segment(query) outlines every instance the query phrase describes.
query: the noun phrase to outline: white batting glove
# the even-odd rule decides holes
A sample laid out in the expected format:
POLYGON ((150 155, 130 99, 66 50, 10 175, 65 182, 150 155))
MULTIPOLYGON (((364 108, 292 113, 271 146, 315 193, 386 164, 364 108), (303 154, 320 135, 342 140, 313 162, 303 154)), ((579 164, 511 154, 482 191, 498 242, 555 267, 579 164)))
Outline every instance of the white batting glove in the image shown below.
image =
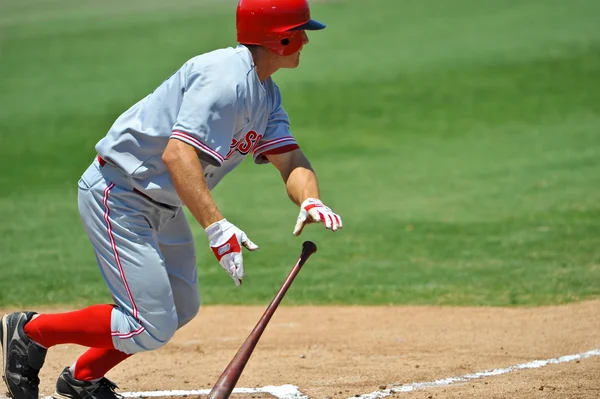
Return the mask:
POLYGON ((251 251, 257 250, 259 247, 251 241, 248 238, 244 232, 226 220, 227 219, 223 219, 208 226, 205 230, 210 242, 210 246, 220 264, 231 277, 237 286, 242 285, 242 280, 245 274, 244 270, 242 252, 242 246, 251 251))
POLYGON ((322 222, 326 228, 335 232, 342 227, 342 221, 339 215, 335 214, 331 209, 326 206, 318 199, 312 198, 307 198, 301 205, 301 209, 293 233, 294 236, 299 236, 306 224, 322 222))

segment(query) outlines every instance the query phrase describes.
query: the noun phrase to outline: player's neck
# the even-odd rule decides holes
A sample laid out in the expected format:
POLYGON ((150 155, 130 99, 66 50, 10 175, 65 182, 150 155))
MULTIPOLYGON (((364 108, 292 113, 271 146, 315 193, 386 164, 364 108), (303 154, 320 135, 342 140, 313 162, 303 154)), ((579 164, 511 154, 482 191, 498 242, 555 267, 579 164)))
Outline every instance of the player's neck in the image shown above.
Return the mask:
POLYGON ((256 66, 256 71, 259 79, 262 83, 266 80, 280 68, 277 61, 277 57, 267 49, 258 46, 250 48, 254 63, 256 66))

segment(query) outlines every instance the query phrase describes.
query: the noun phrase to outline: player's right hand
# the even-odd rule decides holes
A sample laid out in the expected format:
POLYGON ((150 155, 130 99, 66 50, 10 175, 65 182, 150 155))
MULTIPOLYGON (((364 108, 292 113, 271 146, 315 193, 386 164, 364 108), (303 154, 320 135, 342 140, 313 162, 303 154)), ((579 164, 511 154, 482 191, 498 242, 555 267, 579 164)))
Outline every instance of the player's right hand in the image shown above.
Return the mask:
POLYGON ((242 285, 242 280, 245 274, 244 269, 242 253, 242 246, 251 251, 257 250, 259 247, 250 240, 244 232, 226 220, 227 219, 223 219, 208 226, 205 230, 210 242, 210 246, 217 259, 225 270, 230 275, 237 286, 242 285))

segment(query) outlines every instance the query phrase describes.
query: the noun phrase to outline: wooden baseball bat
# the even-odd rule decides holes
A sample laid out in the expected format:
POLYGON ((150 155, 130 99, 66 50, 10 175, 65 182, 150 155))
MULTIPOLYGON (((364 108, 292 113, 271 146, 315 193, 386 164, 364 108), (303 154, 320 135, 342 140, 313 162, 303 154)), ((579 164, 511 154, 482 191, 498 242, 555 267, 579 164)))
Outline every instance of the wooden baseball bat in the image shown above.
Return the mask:
POLYGON ((300 256, 281 287, 254 328, 224 371, 214 386, 209 394, 208 399, 227 399, 230 395, 243 371, 243 370, 253 351, 267 325, 294 279, 308 258, 317 251, 316 245, 310 241, 305 241, 302 246, 302 250, 300 256))

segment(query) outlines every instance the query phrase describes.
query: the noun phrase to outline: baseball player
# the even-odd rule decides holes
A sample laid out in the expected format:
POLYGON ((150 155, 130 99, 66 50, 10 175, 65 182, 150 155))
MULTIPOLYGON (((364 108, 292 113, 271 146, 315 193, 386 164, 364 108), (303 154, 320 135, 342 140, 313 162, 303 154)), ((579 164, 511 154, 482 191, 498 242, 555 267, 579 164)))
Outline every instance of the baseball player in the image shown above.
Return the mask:
POLYGON ((194 241, 181 206, 186 206, 206 232, 210 247, 220 264, 238 286, 242 284, 244 273, 242 248, 252 251, 258 248, 241 229, 221 213, 211 194, 211 189, 250 153, 257 164, 271 163, 280 171, 290 199, 300 206, 300 212, 292 234, 299 235, 306 224, 318 222, 334 232, 343 226, 340 217, 321 202, 315 173, 290 131, 288 116, 282 107, 280 91, 270 76, 281 68, 295 68, 299 63, 301 49, 309 42, 305 30, 321 30, 326 26, 311 19, 307 0, 240 0, 237 9, 237 47, 221 49, 192 58, 150 94, 122 114, 96 146, 98 155, 79 180, 78 205, 83 224, 94 249, 98 264, 116 304, 101 304, 68 313, 46 314, 19 312, 3 315, 0 332, 3 354, 3 375, 10 394, 14 399, 38 399, 39 373, 48 349, 56 345, 70 343, 90 348, 59 375, 54 395, 56 399, 117 399, 116 385, 104 377, 107 372, 134 353, 156 349, 166 344, 177 330, 194 318, 200 307, 194 241))

